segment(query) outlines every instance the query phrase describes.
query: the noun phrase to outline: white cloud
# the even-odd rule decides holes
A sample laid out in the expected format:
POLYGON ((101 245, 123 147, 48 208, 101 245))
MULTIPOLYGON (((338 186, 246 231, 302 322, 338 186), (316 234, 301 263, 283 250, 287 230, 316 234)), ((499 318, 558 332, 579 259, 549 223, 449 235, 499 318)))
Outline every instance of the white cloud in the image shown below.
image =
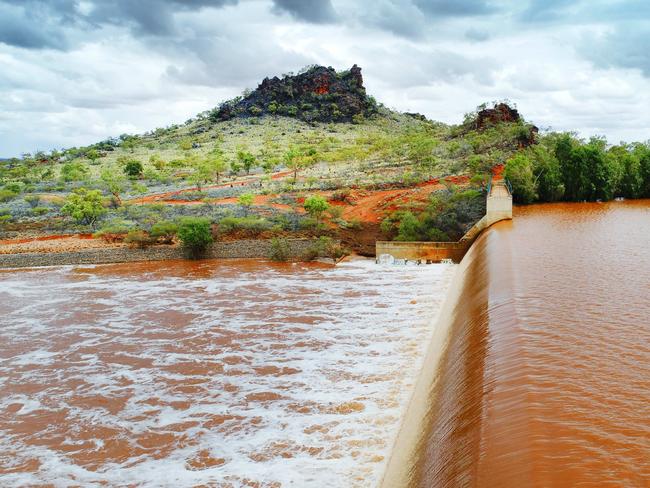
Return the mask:
POLYGON ((9 7, 17 24, 9 38, 0 40, 0 157, 38 149, 85 144, 126 132, 140 132, 182 121, 258 83, 265 76, 279 75, 313 62, 345 69, 356 63, 362 67, 368 92, 390 107, 423 113, 434 119, 457 124, 465 113, 484 101, 506 98, 514 100, 525 117, 543 127, 579 131, 582 135, 605 134, 613 141, 649 139, 650 80, 647 69, 647 54, 640 48, 647 33, 647 25, 634 20, 634 6, 645 8, 637 1, 621 1, 616 14, 606 2, 584 3, 550 2, 544 10, 504 1, 486 2, 466 0, 460 6, 437 0, 426 8, 411 0, 383 0, 370 10, 365 2, 336 0, 319 14, 311 17, 291 3, 266 0, 221 1, 218 8, 205 8, 209 1, 198 0, 179 5, 179 0, 147 0, 161 8, 161 14, 131 8, 123 1, 112 11, 110 24, 91 17, 98 12, 93 0, 78 3, 62 1, 60 30, 52 30, 53 22, 46 22, 48 36, 30 41, 20 29, 19 9, 9 7), (577 12, 590 23, 578 26, 565 12, 577 12), (624 35, 626 25, 635 29, 624 35), (617 60, 616 51, 625 54, 617 60))

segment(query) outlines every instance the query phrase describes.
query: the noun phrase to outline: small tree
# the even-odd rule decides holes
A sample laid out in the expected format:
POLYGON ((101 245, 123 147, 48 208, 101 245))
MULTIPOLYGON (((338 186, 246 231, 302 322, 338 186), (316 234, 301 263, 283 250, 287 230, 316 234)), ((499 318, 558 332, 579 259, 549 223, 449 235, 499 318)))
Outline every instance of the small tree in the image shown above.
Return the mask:
POLYGON ((308 213, 311 216, 315 218, 317 223, 319 223, 323 213, 328 210, 329 204, 324 198, 319 195, 314 195, 307 198, 304 203, 304 208, 308 213))
POLYGON ((137 160, 129 160, 126 164, 124 168, 124 173, 131 178, 137 178, 141 176, 143 172, 143 166, 141 162, 137 160))
POLYGON ((201 192, 204 184, 209 182, 212 178, 212 172, 210 166, 204 161, 200 161, 195 164, 193 173, 190 176, 188 180, 196 186, 198 191, 201 192))
POLYGON ((291 148, 284 154, 284 163, 294 173, 293 178, 293 183, 295 184, 297 180, 297 176, 300 171, 313 165, 316 161, 317 157, 317 151, 313 148, 309 148, 304 151, 302 151, 296 148, 291 148))
POLYGON ((182 245, 186 250, 190 258, 198 258, 202 256, 213 241, 210 222, 207 218, 193 217, 186 217, 180 221, 178 228, 178 236, 181 241, 182 245))
POLYGON ((254 195, 251 193, 245 193, 241 195, 240 195, 238 199, 238 203, 241 205, 244 210, 245 217, 246 216, 248 216, 249 211, 250 207, 253 203, 254 199, 254 195))
POLYGON ((237 150, 237 159, 240 166, 245 170, 247 175, 249 174, 251 169, 256 165, 256 160, 255 156, 251 153, 243 149, 237 150))
POLYGON ((114 169, 106 168, 100 173, 100 178, 113 198, 114 203, 118 207, 122 205, 121 194, 124 192, 126 183, 125 179, 114 169))
POLYGON ((94 225, 99 218, 106 213, 106 209, 104 208, 102 196, 100 190, 89 190, 85 188, 80 188, 75 190, 66 198, 65 203, 61 209, 61 213, 69 215, 79 223, 87 225, 94 225))
POLYGON ((165 169, 166 163, 159 155, 155 154, 150 156, 149 161, 158 171, 161 171, 165 169))
POLYGON ((93 149, 88 150, 86 154, 86 156, 91 162, 93 164, 100 158, 100 154, 99 153, 96 149, 92 148, 93 149))
POLYGON ((61 179, 66 182, 75 181, 79 181, 84 179, 88 176, 90 172, 88 166, 80 162, 76 161, 77 162, 69 162, 64 164, 61 169, 61 179))
POLYGON ((208 168, 210 173, 212 177, 216 179, 216 183, 219 183, 220 176, 228 170, 228 162, 224 158, 221 151, 215 151, 207 156, 205 163, 208 168))
POLYGON ((187 151, 192 149, 192 140, 188 138, 186 138, 179 141, 179 148, 184 151, 187 151))

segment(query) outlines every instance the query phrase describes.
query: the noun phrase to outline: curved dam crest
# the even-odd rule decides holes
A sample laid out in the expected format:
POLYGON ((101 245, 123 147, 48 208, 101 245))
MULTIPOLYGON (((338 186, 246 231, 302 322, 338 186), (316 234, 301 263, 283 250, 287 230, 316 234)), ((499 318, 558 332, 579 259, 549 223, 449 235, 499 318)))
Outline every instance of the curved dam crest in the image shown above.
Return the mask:
POLYGON ((433 488, 502 486, 541 487, 605 486, 642 487, 650 485, 650 285, 645 270, 650 269, 650 201, 538 205, 515 209, 515 221, 498 223, 478 238, 460 265, 438 325, 449 334, 430 347, 444 352, 436 358, 433 354, 409 410, 425 422, 409 432, 406 423, 398 439, 383 485, 433 488))

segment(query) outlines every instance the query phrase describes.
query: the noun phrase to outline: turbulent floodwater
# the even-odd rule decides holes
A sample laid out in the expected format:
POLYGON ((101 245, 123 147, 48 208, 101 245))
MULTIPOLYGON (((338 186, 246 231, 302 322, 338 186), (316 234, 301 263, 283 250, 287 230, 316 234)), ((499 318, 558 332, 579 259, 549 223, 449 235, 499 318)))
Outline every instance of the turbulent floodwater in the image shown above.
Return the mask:
POLYGON ((461 296, 453 315, 452 331, 438 381, 433 390, 426 429, 413 467, 411 485, 422 487, 650 487, 650 201, 600 204, 561 204, 517 208, 514 222, 500 223, 482 236, 469 253, 461 296))
POLYGON ((67 267, 0 272, 0 487, 50 483, 56 486, 173 486, 330 487, 371 486, 377 484, 432 330, 432 321, 451 277, 453 266, 378 266, 370 261, 356 261, 333 267, 316 264, 287 265, 245 261, 124 264, 92 267, 67 267))

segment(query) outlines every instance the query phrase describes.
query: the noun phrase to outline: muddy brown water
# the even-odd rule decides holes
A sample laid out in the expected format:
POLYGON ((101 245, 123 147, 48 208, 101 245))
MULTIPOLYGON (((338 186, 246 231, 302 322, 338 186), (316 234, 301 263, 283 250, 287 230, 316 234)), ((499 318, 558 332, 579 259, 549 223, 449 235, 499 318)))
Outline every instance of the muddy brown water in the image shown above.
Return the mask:
POLYGON ((431 395, 430 410, 411 473, 411 487, 650 487, 650 201, 597 204, 558 204, 517 208, 514 221, 496 225, 478 240, 468 258, 472 260, 464 279, 462 295, 454 311, 452 332, 439 376, 431 395))
POLYGON ((0 486, 118 486, 251 488, 308 487, 364 487, 377 484, 432 330, 432 317, 443 300, 454 266, 377 266, 373 260, 348 261, 335 267, 322 264, 283 264, 246 260, 214 261, 177 261, 0 271, 0 486))

